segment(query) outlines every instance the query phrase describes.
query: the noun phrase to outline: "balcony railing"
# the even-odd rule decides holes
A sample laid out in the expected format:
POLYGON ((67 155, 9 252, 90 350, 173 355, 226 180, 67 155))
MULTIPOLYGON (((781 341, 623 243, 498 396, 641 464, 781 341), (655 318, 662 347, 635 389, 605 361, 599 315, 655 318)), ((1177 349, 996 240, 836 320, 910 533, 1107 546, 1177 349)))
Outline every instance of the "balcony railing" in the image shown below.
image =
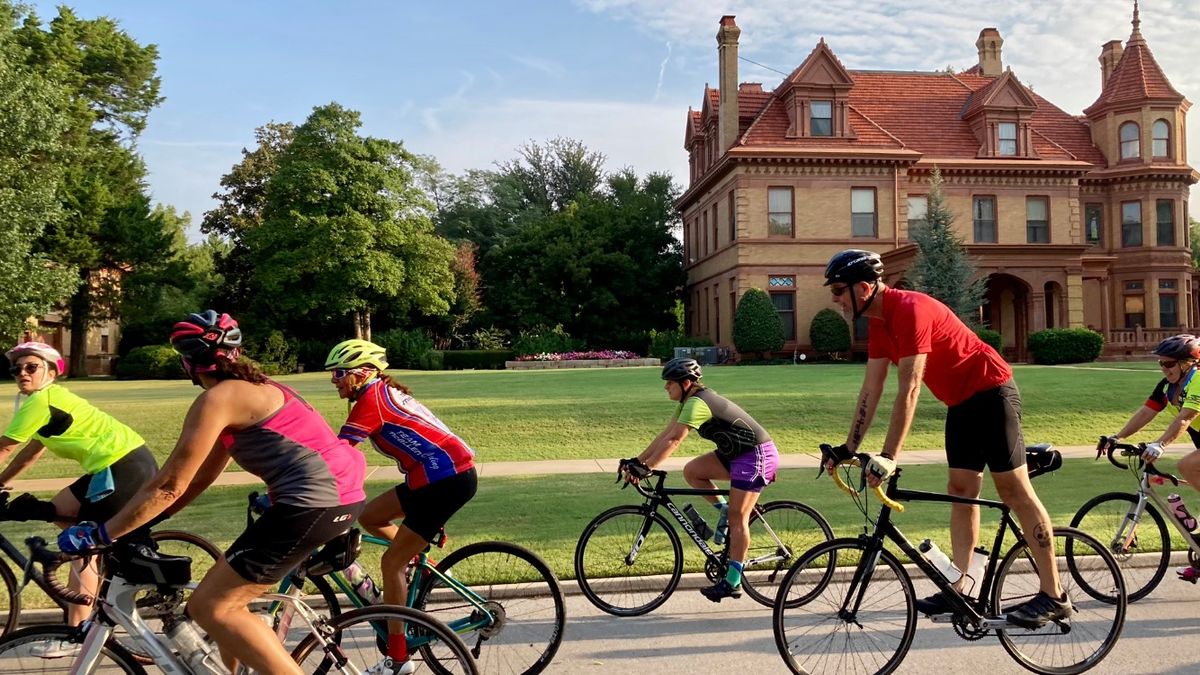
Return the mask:
POLYGON ((1117 329, 1109 330, 1105 336, 1105 347, 1107 352, 1122 351, 1127 351, 1147 353, 1168 337, 1184 333, 1197 334, 1200 328, 1193 328, 1185 327, 1169 329, 1146 329, 1139 327, 1131 329, 1117 329))

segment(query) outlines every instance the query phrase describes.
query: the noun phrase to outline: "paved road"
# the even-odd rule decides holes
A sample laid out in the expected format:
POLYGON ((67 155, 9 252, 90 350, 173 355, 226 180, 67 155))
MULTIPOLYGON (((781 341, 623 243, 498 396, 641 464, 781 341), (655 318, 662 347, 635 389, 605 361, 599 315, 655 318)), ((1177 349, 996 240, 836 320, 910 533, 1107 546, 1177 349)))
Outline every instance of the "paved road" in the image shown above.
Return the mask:
MULTIPOLYGON (((563 644, 548 673, 675 674, 697 675, 719 671, 761 674, 787 672, 776 650, 771 631, 771 611, 747 598, 713 605, 693 590, 680 591, 658 610, 644 617, 616 618, 596 610, 579 594, 568 598, 568 623, 563 644)), ((1171 577, 1152 596, 1130 606, 1123 634, 1115 649, 1092 673, 1122 675, 1194 675, 1200 672, 1200 588, 1171 577)), ((993 675, 1028 672, 1016 664, 993 637, 970 643, 960 639, 950 628, 921 619, 910 652, 898 672, 925 675, 932 673, 966 673, 993 675)), ((918 585, 919 596, 929 590, 918 585)))

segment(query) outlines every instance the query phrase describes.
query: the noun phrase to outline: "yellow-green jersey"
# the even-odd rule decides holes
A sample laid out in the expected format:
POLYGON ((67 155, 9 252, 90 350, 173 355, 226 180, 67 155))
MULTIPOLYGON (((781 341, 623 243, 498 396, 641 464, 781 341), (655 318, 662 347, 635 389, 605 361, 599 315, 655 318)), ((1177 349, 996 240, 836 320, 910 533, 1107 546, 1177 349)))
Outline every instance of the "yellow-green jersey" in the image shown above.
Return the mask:
MULTIPOLYGON (((1200 412, 1200 384, 1193 386, 1193 378, 1197 372, 1197 368, 1193 368, 1184 375, 1179 384, 1171 385, 1166 378, 1162 378, 1144 405, 1158 413, 1163 410, 1169 405, 1174 408, 1177 413, 1185 409, 1200 412)), ((1195 446, 1200 449, 1200 431, 1190 426, 1187 430, 1195 446)))
POLYGON ((60 385, 54 383, 28 396, 18 409, 3 435, 17 442, 37 440, 55 455, 78 462, 85 472, 92 474, 100 472, 145 443, 139 434, 60 385))

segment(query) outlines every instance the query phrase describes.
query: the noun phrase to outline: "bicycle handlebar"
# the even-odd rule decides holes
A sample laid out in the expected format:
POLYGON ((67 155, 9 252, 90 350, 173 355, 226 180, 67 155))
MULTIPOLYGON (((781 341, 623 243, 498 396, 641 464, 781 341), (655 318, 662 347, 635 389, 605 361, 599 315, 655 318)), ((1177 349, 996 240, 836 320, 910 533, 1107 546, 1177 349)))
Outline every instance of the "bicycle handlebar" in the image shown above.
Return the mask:
POLYGON ((1098 442, 1096 450, 1098 459, 1106 453, 1108 461, 1115 467, 1122 470, 1133 470, 1130 462, 1122 463, 1117 461, 1114 456, 1117 450, 1121 450, 1121 456, 1127 458, 1138 457, 1139 469, 1150 475, 1161 477, 1172 482, 1175 486, 1179 486, 1179 479, 1174 475, 1160 471, 1155 465, 1140 459, 1144 451, 1144 444, 1135 445, 1127 443, 1113 442, 1111 437, 1101 436, 1098 442))
MULTIPOLYGON (((842 479, 836 468, 842 466, 861 467, 863 475, 862 484, 866 484, 865 475, 866 467, 870 460, 870 455, 866 453, 860 453, 847 457, 836 452, 833 447, 823 443, 820 447, 822 453, 821 464, 824 472, 826 459, 832 461, 835 470, 829 472, 832 476, 838 488, 852 497, 859 497, 860 491, 849 485, 842 479)), ((889 508, 902 513, 905 509, 904 505, 888 497, 882 484, 870 488, 880 502, 880 503, 889 508)))
POLYGON ((25 540, 30 550, 30 557, 26 570, 26 576, 28 577, 30 567, 35 563, 41 564, 47 593, 52 597, 68 603, 87 606, 93 604, 93 596, 76 592, 65 587, 54 574, 58 568, 67 563, 82 556, 68 554, 48 548, 46 541, 40 537, 33 536, 25 540))

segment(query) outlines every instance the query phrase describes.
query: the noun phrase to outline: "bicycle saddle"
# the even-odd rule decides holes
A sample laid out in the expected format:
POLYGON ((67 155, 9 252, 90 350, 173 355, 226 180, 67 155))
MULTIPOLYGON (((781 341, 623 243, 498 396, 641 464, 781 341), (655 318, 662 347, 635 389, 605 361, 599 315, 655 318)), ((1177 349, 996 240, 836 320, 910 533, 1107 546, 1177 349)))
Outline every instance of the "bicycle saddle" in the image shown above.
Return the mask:
POLYGON ((362 543, 362 534, 358 528, 352 528, 347 532, 328 542, 310 557, 305 564, 306 576, 310 577, 326 575, 346 568, 355 561, 361 551, 362 543))

